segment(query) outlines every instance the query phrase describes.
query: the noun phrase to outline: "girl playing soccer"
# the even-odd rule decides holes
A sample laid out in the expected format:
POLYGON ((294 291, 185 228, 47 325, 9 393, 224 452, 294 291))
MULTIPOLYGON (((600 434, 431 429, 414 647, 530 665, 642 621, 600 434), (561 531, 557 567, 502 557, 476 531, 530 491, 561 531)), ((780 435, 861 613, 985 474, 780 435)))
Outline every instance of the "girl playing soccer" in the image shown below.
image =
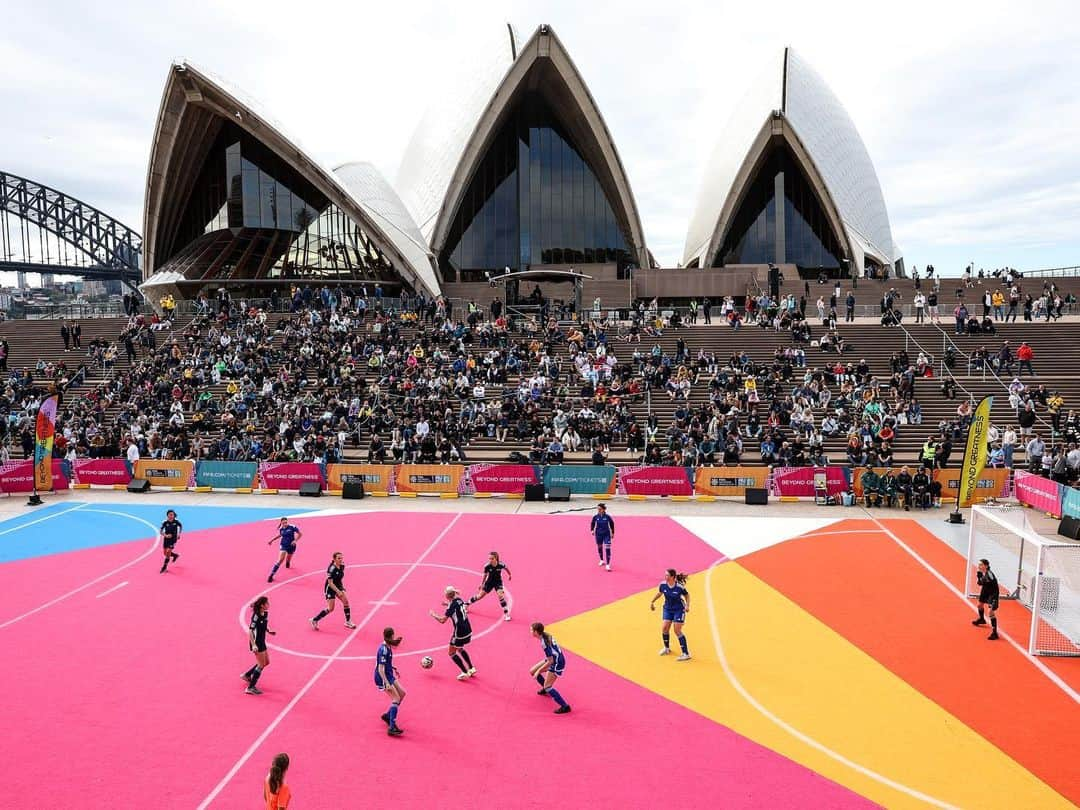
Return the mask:
POLYGON ((661 656, 670 654, 670 629, 673 623, 682 652, 677 661, 687 661, 691 659, 688 649, 688 644, 682 631, 685 615, 690 609, 690 597, 685 585, 688 576, 669 567, 666 571, 665 580, 659 586, 658 592, 650 603, 650 610, 655 610, 655 602, 662 597, 664 598, 662 631, 663 647, 660 652, 661 656))
POLYGON ((282 517, 279 522, 276 535, 270 538, 267 544, 271 544, 275 540, 279 540, 280 552, 278 560, 274 565, 266 582, 273 582, 274 577, 283 562, 286 568, 291 568, 291 560, 296 550, 296 543, 302 536, 302 532, 294 525, 290 524, 287 517, 282 517))
POLYGON ((269 664, 269 658, 266 641, 266 635, 277 635, 268 626, 268 614, 269 600, 267 596, 261 596, 251 604, 252 614, 249 626, 249 649, 255 656, 256 664, 241 676, 248 684, 246 694, 257 695, 263 694, 257 687, 257 683, 263 671, 269 664))
POLYGON ((552 636, 546 632, 543 623, 535 622, 530 625, 533 637, 540 639, 543 647, 545 658, 530 669, 530 675, 536 678, 541 687, 537 694, 550 696, 558 705, 554 713, 559 714, 565 714, 571 712, 571 707, 554 687, 556 680, 563 674, 565 667, 565 657, 561 649, 552 636))
POLYGON ((505 621, 510 621, 510 613, 502 580, 502 574, 505 570, 508 579, 512 580, 512 574, 508 566, 501 562, 499 552, 493 551, 489 555, 489 559, 483 570, 482 581, 479 589, 469 600, 469 605, 476 603, 493 590, 495 590, 504 614, 505 621))
POLYGON ((169 509, 166 514, 166 520, 161 523, 160 534, 164 556, 164 561, 159 573, 165 573, 170 562, 175 562, 179 556, 174 549, 182 531, 182 523, 178 521, 176 511, 169 509))
POLYGON ((351 622, 351 609, 345 590, 343 582, 345 567, 342 552, 335 552, 332 556, 332 560, 327 569, 327 574, 324 584, 324 596, 326 600, 326 608, 310 620, 312 628, 318 630, 319 621, 334 611, 336 599, 341 599, 345 616, 344 626, 348 629, 355 629, 356 625, 351 622))
POLYGON ((429 615, 441 624, 450 619, 454 627, 448 648, 448 654, 462 672, 456 678, 462 682, 471 676, 475 676, 477 672, 465 647, 471 640, 471 624, 468 618, 466 605, 460 597, 458 590, 453 586, 447 586, 444 592, 447 600, 445 613, 441 616, 434 611, 429 611, 429 615))
POLYGON ((393 627, 385 627, 383 633, 383 642, 377 650, 374 678, 376 687, 390 695, 392 703, 387 712, 381 715, 381 719, 387 724, 388 728, 387 732, 389 736, 399 736, 403 734, 403 730, 398 726, 396 720, 400 704, 405 697, 406 693, 398 677, 398 671, 393 665, 393 648, 397 647, 402 641, 402 637, 395 637, 393 627))

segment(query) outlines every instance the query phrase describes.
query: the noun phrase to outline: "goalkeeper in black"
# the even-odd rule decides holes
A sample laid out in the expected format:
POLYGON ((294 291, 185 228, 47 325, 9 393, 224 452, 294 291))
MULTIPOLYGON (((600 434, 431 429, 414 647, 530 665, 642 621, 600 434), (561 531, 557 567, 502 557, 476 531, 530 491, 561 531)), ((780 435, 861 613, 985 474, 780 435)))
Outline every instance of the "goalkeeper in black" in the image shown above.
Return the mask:
POLYGON ((989 612, 989 619, 992 630, 987 639, 992 640, 998 639, 996 611, 999 605, 999 588, 996 576, 991 570, 989 561, 984 558, 979 561, 977 576, 977 581, 980 586, 980 590, 978 606, 978 618, 971 623, 976 626, 983 626, 987 624, 984 612, 987 608, 989 612))

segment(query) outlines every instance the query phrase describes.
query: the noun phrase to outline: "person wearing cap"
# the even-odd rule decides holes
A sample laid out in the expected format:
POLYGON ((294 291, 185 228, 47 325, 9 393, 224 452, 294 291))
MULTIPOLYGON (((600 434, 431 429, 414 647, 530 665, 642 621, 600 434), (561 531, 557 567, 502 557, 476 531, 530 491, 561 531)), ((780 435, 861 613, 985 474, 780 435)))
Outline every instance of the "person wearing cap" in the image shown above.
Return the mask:
POLYGON ((467 608, 456 587, 449 585, 444 590, 446 601, 444 614, 440 615, 434 611, 429 611, 429 615, 441 624, 445 623, 448 619, 452 622, 453 630, 448 647, 448 654, 461 671, 457 678, 461 682, 475 675, 477 672, 465 647, 471 641, 472 629, 467 614, 467 608))
POLYGON ((595 538, 599 560, 598 564, 602 566, 606 565, 606 570, 611 572, 611 545, 615 531, 614 519, 608 514, 604 502, 597 505, 597 513, 592 517, 590 529, 595 538))

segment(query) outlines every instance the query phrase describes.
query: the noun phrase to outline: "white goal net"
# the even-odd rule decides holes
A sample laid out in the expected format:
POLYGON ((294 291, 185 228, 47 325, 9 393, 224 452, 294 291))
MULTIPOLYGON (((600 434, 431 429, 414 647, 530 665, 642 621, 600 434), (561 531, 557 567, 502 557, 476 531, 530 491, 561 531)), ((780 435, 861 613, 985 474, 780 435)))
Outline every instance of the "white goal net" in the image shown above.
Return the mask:
POLYGON ((1028 650, 1031 655, 1080 656, 1080 545, 1043 537, 1032 528, 1024 510, 1017 506, 980 506, 973 507, 970 522, 968 550, 965 569, 964 592, 971 598, 980 594, 975 575, 980 559, 987 559, 998 580, 1001 599, 1017 600, 1031 611, 1028 637, 1028 650))

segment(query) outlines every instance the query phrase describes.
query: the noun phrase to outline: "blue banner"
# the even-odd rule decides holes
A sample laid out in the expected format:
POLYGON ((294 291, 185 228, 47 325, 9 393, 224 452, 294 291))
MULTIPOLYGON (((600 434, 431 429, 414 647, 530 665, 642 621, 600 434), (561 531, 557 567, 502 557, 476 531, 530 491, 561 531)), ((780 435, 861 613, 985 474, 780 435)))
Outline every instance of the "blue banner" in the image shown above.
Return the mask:
POLYGON ((545 468, 543 479, 545 487, 549 489, 553 486, 568 486, 572 494, 614 494, 617 468, 613 466, 593 465, 553 465, 545 468))
POLYGON ((1063 487, 1062 509, 1064 515, 1075 517, 1080 517, 1080 491, 1071 487, 1063 487))
POLYGON ((258 466, 257 462, 204 461, 197 462, 196 473, 196 485, 225 489, 246 488, 254 488, 258 466))

